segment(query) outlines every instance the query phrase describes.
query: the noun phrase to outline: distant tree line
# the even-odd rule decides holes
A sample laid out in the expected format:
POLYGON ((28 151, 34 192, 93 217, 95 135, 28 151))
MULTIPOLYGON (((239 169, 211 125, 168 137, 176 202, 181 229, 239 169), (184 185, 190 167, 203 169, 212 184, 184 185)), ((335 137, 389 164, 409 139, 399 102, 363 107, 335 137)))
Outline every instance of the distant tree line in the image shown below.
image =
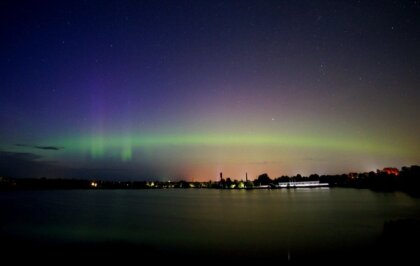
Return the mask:
POLYGON ((357 178, 350 179, 347 185, 362 188, 369 188, 376 191, 403 191, 416 196, 420 196, 420 166, 412 166, 410 167, 402 167, 402 168, 398 175, 393 174, 389 174, 385 172, 372 172, 357 175, 357 178))
POLYGON ((420 166, 415 165, 410 167, 402 167, 401 170, 391 173, 385 171, 381 171, 364 173, 355 173, 336 175, 320 175, 314 174, 307 176, 302 176, 298 174, 294 176, 282 176, 272 179, 265 172, 253 180, 232 180, 229 176, 225 179, 222 178, 218 181, 199 182, 179 181, 174 182, 166 181, 113 181, 91 180, 67 179, 29 178, 14 178, 0 177, 0 190, 21 189, 124 189, 148 189, 181 188, 206 188, 229 189, 250 189, 265 186, 275 185, 281 182, 318 181, 322 183, 327 183, 333 187, 367 188, 376 191, 403 191, 415 196, 420 196, 420 166))

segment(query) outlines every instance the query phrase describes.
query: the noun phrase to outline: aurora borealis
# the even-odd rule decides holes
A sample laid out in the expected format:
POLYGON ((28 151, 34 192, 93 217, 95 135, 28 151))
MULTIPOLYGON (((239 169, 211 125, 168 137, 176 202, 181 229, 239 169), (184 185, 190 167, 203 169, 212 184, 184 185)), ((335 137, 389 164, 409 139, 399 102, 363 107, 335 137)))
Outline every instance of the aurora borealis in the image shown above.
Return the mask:
POLYGON ((389 166, 398 167, 420 163, 420 3, 416 1, 107 1, 46 1, 40 3, 7 1, 1 3, 0 122, 0 176, 135 179, 161 179, 216 180, 219 172, 236 179, 243 179, 246 171, 251 178, 266 172, 272 177, 298 174, 328 174, 370 171, 389 166))

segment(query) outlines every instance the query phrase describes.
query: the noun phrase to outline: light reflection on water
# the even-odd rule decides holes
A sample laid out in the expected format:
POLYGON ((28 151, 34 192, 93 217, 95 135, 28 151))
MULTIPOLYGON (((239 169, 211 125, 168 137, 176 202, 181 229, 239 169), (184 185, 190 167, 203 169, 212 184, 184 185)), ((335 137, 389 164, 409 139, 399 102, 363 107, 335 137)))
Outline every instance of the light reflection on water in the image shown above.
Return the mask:
POLYGON ((376 193, 369 190, 363 190, 334 188, 326 189, 254 190, 250 191, 240 190, 181 189, 154 190, 34 191, 0 192, 0 205, 2 212, 0 234, 5 236, 56 242, 85 242, 120 241, 159 247, 165 249, 180 248, 190 250, 262 250, 267 251, 305 249, 318 249, 334 247, 346 248, 356 245, 370 245, 381 235, 384 222, 392 219, 409 218, 420 218, 420 200, 408 196, 402 193, 376 193))

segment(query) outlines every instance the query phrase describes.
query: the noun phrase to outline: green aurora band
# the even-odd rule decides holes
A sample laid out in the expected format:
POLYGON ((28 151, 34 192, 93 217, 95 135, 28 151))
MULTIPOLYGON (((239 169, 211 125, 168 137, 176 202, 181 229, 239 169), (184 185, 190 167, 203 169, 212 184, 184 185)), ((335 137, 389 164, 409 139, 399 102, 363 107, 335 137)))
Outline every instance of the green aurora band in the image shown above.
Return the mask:
POLYGON ((315 137, 276 135, 197 135, 165 135, 145 136, 139 135, 122 137, 116 136, 104 137, 106 136, 99 136, 59 139, 53 142, 65 147, 67 151, 89 152, 92 158, 101 158, 109 152, 114 151, 119 151, 121 160, 128 161, 132 159, 134 149, 171 146, 178 146, 187 147, 191 146, 212 147, 236 147, 240 146, 257 147, 277 147, 303 149, 316 149, 332 151, 363 152, 385 154, 410 155, 410 149, 403 148, 399 145, 378 140, 374 142, 366 140, 324 137, 315 137))

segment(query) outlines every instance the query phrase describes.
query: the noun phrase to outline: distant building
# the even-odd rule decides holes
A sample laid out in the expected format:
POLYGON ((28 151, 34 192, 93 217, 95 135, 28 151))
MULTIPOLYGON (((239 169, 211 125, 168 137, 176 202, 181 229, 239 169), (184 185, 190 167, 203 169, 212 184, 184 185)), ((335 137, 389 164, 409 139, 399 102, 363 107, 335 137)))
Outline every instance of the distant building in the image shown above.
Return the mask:
POLYGON ((358 178, 358 173, 357 173, 351 172, 353 173, 349 173, 348 176, 350 179, 354 179, 358 178))
POLYGON ((388 167, 384 168, 383 169, 383 170, 379 172, 385 173, 389 175, 394 174, 392 175, 398 176, 399 174, 399 170, 397 168, 388 167))
POLYGON ((287 182, 280 182, 276 185, 277 184, 273 184, 272 188, 301 188, 320 187, 328 187, 329 185, 329 183, 321 183, 318 181, 300 181, 296 182, 294 181, 291 181, 287 182))

